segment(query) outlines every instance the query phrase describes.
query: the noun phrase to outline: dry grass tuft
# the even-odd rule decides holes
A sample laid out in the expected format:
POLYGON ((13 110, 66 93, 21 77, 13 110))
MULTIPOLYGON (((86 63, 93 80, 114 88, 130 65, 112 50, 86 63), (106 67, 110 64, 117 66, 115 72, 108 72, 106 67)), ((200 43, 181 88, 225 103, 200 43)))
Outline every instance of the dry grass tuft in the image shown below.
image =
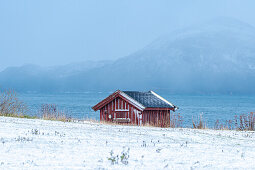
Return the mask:
MULTIPOLYGON (((255 114, 254 112, 250 112, 252 113, 246 115, 244 114, 240 115, 239 118, 239 123, 236 123, 237 125, 239 124, 239 126, 235 128, 238 130, 242 130, 241 131, 245 130, 254 131, 255 129, 255 114)), ((237 122, 236 119, 235 121, 237 122)))
POLYGON ((174 114, 174 113, 170 115, 170 118, 169 127, 174 128, 181 128, 182 127, 183 119, 180 113, 176 114, 174 114))
POLYGON ((255 113, 253 112, 249 113, 251 114, 242 114, 239 116, 236 115, 234 119, 235 120, 229 120, 224 122, 226 123, 221 123, 218 119, 215 123, 214 129, 219 130, 231 130, 248 131, 255 131, 255 113))
POLYGON ((54 104, 43 104, 41 107, 41 111, 42 119, 49 120, 54 120, 66 122, 71 122, 72 120, 71 116, 66 116, 68 115, 64 112, 58 109, 56 105, 54 104))
POLYGON ((206 129, 206 123, 203 119, 203 115, 201 113, 200 117, 199 115, 195 121, 194 120, 192 116, 192 124, 194 129, 206 129))

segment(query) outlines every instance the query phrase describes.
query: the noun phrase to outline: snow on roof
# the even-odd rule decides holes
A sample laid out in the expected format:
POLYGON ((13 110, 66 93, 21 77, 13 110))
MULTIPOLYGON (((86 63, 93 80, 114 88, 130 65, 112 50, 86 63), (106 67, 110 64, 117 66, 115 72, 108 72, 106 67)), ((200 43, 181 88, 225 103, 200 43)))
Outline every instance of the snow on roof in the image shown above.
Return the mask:
POLYGON ((139 109, 144 110, 145 108, 145 106, 141 103, 136 100, 135 100, 130 96, 126 94, 126 93, 121 91, 121 93, 120 94, 127 99, 133 104, 139 108, 139 109))
POLYGON ((143 106, 151 108, 176 108, 176 107, 165 99, 154 92, 152 91, 145 92, 131 91, 122 91, 126 94, 143 105, 143 106))

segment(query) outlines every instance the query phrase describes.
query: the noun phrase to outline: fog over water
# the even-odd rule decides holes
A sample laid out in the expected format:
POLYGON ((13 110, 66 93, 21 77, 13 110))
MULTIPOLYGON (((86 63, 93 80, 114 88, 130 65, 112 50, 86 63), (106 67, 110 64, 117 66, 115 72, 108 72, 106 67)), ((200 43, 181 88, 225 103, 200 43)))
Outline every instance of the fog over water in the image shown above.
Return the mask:
POLYGON ((217 0, 211 1, 197 0, 189 1, 179 0, 174 1, 162 0, 158 1, 146 0, 134 1, 136 0, 122 1, 115 0, 101 1, 97 0, 91 1, 75 0, 77 1, 63 0, 50 1, 52 0, 26 1, 13 0, 15 1, 0 1, 0 19, 1 23, 0 32, 0 56, 1 60, 0 65, 0 71, 10 66, 20 66, 24 64, 35 64, 45 66, 59 65, 90 60, 112 60, 126 56, 142 48, 160 36, 170 33, 174 30, 184 28, 188 26, 206 21, 214 18, 223 16, 232 17, 248 23, 255 26, 255 12, 254 8, 255 4, 254 0, 217 0))

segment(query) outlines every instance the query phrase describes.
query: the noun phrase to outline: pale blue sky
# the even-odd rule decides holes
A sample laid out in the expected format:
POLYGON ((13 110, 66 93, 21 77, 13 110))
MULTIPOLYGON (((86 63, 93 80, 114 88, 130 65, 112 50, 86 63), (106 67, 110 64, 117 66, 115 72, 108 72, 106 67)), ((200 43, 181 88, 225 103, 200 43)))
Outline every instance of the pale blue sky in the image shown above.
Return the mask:
POLYGON ((17 66, 30 63, 46 66, 63 64, 80 61, 91 60, 116 59, 127 55, 143 47, 159 36, 166 34, 171 31, 183 27, 220 16, 226 16, 236 18, 255 26, 255 0, 249 0, 177 0, 175 1, 167 0, 93 0, 89 1, 81 0, 0 0, 0 70, 10 66, 17 66))

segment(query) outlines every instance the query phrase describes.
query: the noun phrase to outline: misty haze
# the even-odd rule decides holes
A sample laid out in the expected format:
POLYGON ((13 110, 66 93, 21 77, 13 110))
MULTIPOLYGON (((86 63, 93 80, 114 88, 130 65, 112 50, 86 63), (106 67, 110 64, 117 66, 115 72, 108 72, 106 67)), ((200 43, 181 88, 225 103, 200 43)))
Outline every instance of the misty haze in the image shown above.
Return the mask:
POLYGON ((76 92, 99 91, 108 91, 116 89, 129 89, 146 90, 153 89, 161 91, 162 90, 173 93, 204 94, 236 94, 249 94, 255 92, 255 88, 253 88, 255 81, 255 52, 254 48, 255 40, 255 28, 248 24, 232 18, 228 18, 220 17, 197 25, 174 31, 167 35, 160 37, 143 48, 131 54, 116 60, 86 61, 57 66, 45 67, 29 64, 18 67, 9 67, 0 73, 0 84, 5 88, 12 88, 22 92, 76 92))
POLYGON ((111 0, 107 1, 57 0, 21 1, 0 1, 0 140, 3 144, 0 149, 0 169, 45 167, 67 169, 175 169, 216 169, 235 168, 239 169, 254 168, 253 162, 255 155, 254 144, 255 112, 255 1, 226 0, 205 1, 201 0, 185 1, 151 0, 127 1, 111 0), (14 152, 7 148, 17 148, 17 158, 14 152), (9 136, 5 131, 12 131, 13 135, 9 136), (205 154, 205 159, 195 155, 205 154), (49 141, 43 137, 48 133, 49 141), (29 150, 33 150, 33 156, 29 155, 29 150), (170 154, 173 149, 177 156, 170 154), (67 155, 74 155, 70 160, 67 155), (55 143, 47 148, 49 143, 55 143), (189 157, 183 157, 187 152, 189 157), (64 162, 60 155, 66 158, 64 162), (24 154, 24 160, 20 158, 24 154))

